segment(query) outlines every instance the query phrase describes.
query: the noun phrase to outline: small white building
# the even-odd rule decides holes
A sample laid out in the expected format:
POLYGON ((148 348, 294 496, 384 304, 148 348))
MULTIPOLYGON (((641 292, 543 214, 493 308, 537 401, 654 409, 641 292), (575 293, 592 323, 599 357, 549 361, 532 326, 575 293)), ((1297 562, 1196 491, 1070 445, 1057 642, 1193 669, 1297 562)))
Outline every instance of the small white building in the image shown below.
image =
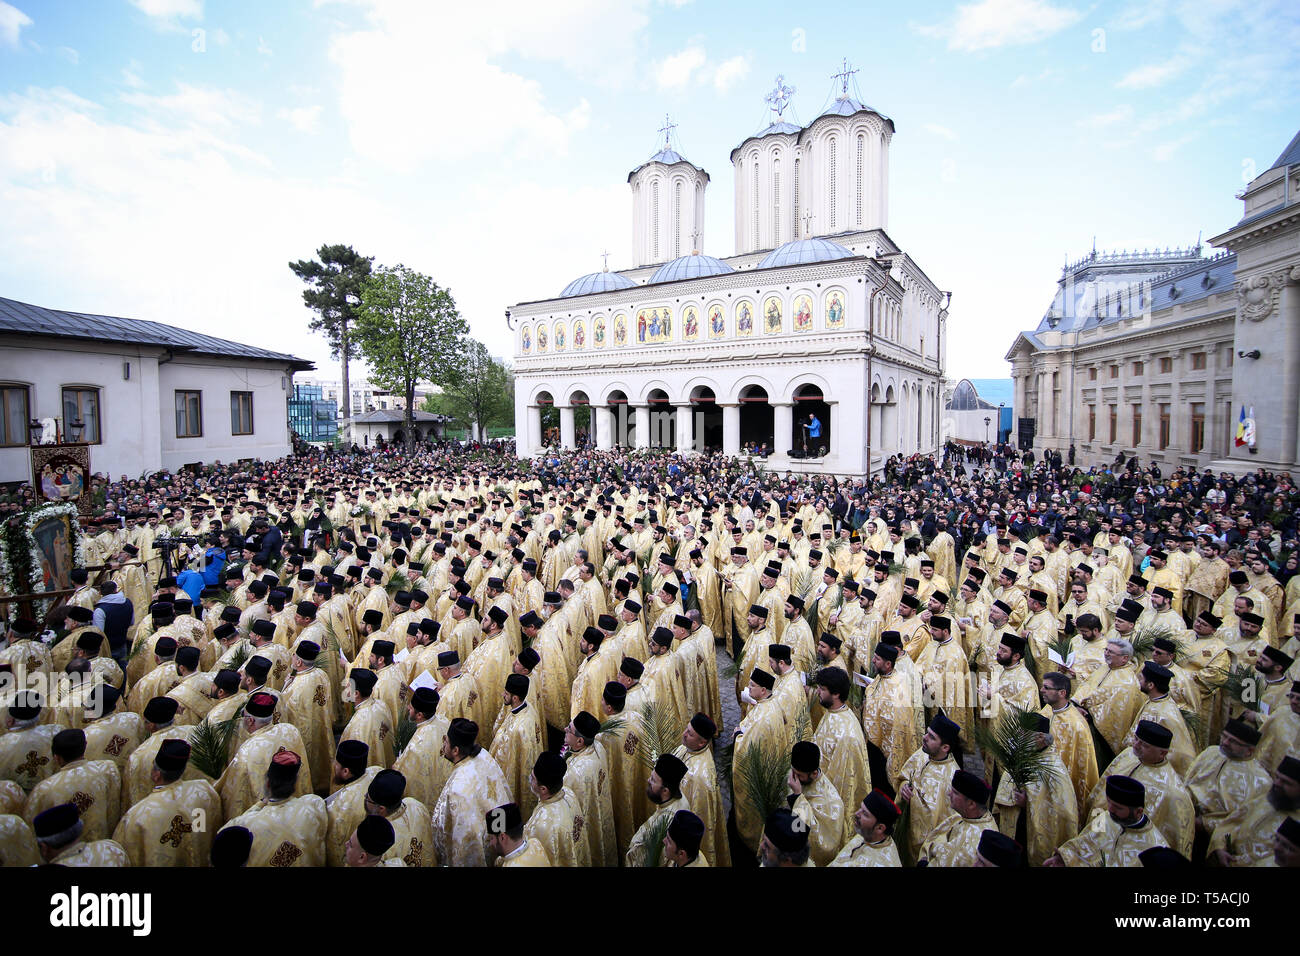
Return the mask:
POLYGON ((65 439, 89 442, 91 470, 115 478, 176 469, 188 464, 285 457, 292 448, 287 412, 295 372, 315 368, 311 361, 154 322, 56 310, 0 298, 0 482, 30 481, 29 426, 32 420, 56 418, 65 439))
MULTIPOLYGON (((353 419, 353 442, 362 447, 374 446, 380 438, 385 443, 403 443, 406 438, 404 430, 405 409, 377 409, 353 419)), ((452 420, 447 416, 417 410, 412 413, 416 441, 441 441, 445 434, 445 423, 452 420)))

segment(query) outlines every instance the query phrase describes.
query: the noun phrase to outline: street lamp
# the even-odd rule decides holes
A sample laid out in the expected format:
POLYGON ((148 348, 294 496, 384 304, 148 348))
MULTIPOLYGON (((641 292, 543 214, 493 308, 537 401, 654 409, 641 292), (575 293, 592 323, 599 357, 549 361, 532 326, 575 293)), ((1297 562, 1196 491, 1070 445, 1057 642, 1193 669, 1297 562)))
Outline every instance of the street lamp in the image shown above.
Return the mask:
POLYGON ((986 445, 989 441, 989 427, 991 423, 992 419, 987 416, 983 419, 986 426, 986 445))

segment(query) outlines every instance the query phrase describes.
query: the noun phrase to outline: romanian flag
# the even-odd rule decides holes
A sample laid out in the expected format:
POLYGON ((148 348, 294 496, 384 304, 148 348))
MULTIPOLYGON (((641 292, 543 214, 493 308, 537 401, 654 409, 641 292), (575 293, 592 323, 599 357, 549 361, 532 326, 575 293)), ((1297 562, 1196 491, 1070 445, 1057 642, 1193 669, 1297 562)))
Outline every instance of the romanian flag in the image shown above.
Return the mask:
POLYGON ((1235 445, 1239 447, 1246 444, 1246 410, 1244 405, 1242 405, 1236 432, 1235 445))
POLYGON ((1248 446, 1253 452, 1256 444, 1256 428, 1253 405, 1248 414, 1244 404, 1241 410, 1235 441, 1236 446, 1248 446))

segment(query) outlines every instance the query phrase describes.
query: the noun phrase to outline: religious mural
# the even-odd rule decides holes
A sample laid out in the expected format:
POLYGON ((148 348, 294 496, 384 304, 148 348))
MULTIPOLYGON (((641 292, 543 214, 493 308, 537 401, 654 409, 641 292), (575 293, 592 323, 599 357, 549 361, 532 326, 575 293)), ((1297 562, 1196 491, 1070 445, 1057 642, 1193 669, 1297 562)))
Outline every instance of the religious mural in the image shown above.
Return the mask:
POLYGON ((689 305, 684 307, 682 316, 683 320, 683 341, 696 341, 699 337, 699 320, 697 307, 693 305, 689 305))
POLYGON ((603 316, 596 316, 593 321, 593 346, 598 349, 605 347, 607 343, 606 332, 606 318, 603 316))
POLYGON ((782 302, 778 296, 770 296, 764 301, 763 316, 763 332, 769 334, 775 334, 783 331, 782 320, 782 302))
POLYGON ((532 334, 530 329, 526 327, 522 330, 522 336, 521 340, 522 344, 522 353, 528 353, 531 351, 532 343, 532 334))
POLYGON ((665 306, 639 310, 636 317, 637 333, 637 342, 641 344, 655 344, 669 342, 673 337, 671 307, 665 306))
POLYGON ((747 300, 740 300, 736 306, 736 335, 742 337, 747 337, 753 334, 753 304, 747 300))
POLYGON ((578 350, 585 349, 586 345, 586 326, 584 320, 580 318, 574 321, 573 332, 573 349, 578 350))
POLYGON ((843 329, 846 324, 846 315, 844 305, 844 294, 838 290, 831 290, 826 294, 825 311, 825 328, 830 329, 843 329))
POLYGON ((813 329, 812 307, 812 299, 810 295, 803 294, 796 296, 793 307, 793 332, 807 332, 813 329))
POLYGON ((562 322, 557 322, 554 329, 554 348, 556 352, 563 352, 566 348, 566 337, 565 324, 562 322))
POLYGON ((627 346, 628 342, 627 316, 623 313, 617 313, 614 318, 613 344, 617 347, 627 346))
POLYGON ((709 337, 712 339, 723 338, 726 334, 726 324, 724 311, 722 306, 718 304, 710 305, 708 312, 709 326, 709 337))
POLYGON ((537 349, 539 353, 545 353, 548 349, 548 334, 545 325, 539 325, 537 328, 537 349))

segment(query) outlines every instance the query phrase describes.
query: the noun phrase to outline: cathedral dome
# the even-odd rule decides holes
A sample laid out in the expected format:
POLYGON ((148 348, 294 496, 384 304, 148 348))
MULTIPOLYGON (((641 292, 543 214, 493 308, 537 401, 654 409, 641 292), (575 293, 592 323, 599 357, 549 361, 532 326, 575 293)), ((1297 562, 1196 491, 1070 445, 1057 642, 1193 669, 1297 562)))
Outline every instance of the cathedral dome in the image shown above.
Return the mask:
POLYGON ((635 283, 619 273, 603 271, 582 276, 568 284, 561 293, 559 297, 570 297, 631 288, 635 287, 635 283))
POLYGON ((659 268, 650 279, 650 283, 656 283, 709 276, 733 272, 732 268, 717 258, 697 253, 672 260, 659 268))
POLYGON ((855 256, 853 252, 841 245, 829 240, 817 238, 790 241, 771 252, 760 261, 757 268, 764 268, 789 266, 851 258, 855 256))

